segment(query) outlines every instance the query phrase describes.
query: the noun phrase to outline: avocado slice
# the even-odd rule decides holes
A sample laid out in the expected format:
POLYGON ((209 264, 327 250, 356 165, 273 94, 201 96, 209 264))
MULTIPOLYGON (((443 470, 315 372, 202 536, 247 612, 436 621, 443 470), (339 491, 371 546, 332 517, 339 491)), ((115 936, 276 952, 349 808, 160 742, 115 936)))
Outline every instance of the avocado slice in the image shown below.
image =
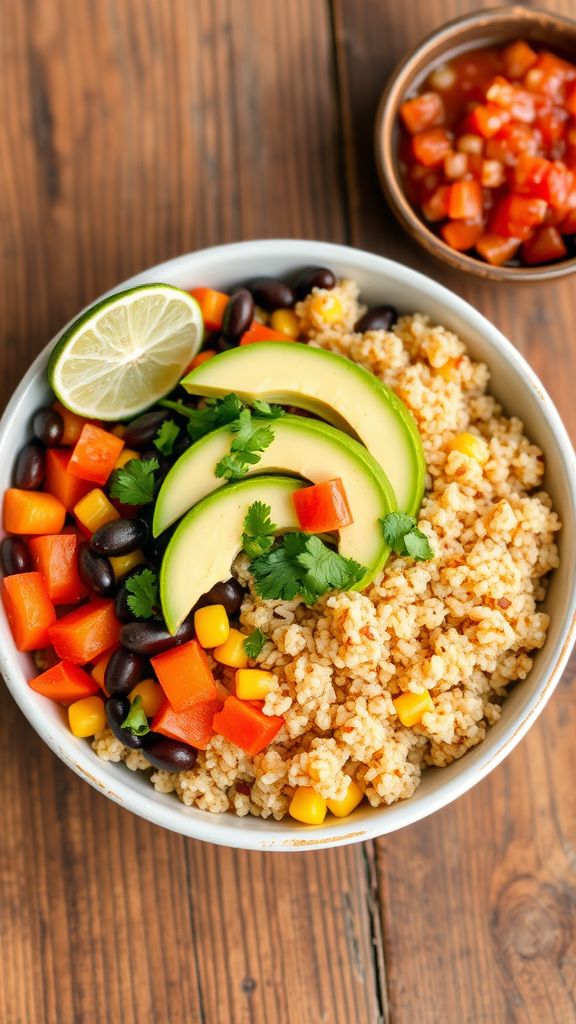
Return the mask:
MULTIPOLYGON (((396 508, 394 493, 382 469, 365 448, 348 436, 324 423, 300 416, 286 415, 272 422, 273 440, 251 472, 291 474, 316 483, 339 477, 343 482, 354 522, 339 532, 339 553, 346 557, 353 558, 369 570, 361 586, 366 586, 382 567, 389 552, 378 520, 396 508)), ((153 532, 157 536, 209 493, 223 486, 224 480, 215 476, 216 463, 229 451, 234 435, 228 427, 222 427, 208 434, 195 443, 179 458, 165 478, 157 498, 154 515, 153 532)))
POLYGON ((203 363, 184 378, 181 385, 191 394, 216 397, 232 392, 248 403, 257 398, 305 409, 324 419, 360 440, 384 470, 392 486, 400 510, 416 515, 421 503, 425 482, 425 461, 419 432, 411 415, 401 400, 373 374, 346 357, 305 344, 275 342, 253 344, 234 348, 203 363))
POLYGON ((169 630, 173 635, 200 597, 216 583, 229 578, 232 563, 240 551, 244 519, 250 505, 257 500, 270 505, 272 522, 278 525, 278 533, 299 529, 292 498, 293 493, 305 485, 300 481, 285 477, 263 476, 240 481, 219 489, 195 505, 179 524, 166 549, 160 570, 160 598, 164 617, 169 630))

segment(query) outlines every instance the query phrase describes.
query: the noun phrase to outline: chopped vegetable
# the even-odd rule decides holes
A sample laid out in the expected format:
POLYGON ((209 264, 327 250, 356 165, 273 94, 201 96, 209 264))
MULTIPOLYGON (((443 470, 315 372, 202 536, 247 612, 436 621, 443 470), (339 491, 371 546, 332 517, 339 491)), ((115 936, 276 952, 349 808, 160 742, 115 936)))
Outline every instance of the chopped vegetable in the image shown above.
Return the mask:
POLYGON ((138 549, 134 551, 123 555, 115 556, 110 556, 109 560, 113 570, 116 581, 120 580, 130 572, 137 566, 145 563, 145 557, 142 550, 138 549))
POLYGON ((186 372, 187 374, 210 359, 217 355, 216 350, 210 349, 205 349, 197 354, 191 362, 186 372))
POLYGON ((420 132, 412 137, 412 154, 418 163, 427 167, 438 167, 442 165, 445 157, 450 153, 452 146, 452 135, 442 128, 433 128, 420 132))
POLYGON ((155 479, 154 475, 160 466, 156 458, 149 458, 130 462, 123 468, 113 472, 109 488, 111 497, 127 505, 143 505, 151 503, 154 497, 155 479))
MULTIPOLYGON (((73 447, 77 442, 84 426, 88 421, 83 417, 69 410, 58 401, 55 401, 52 407, 60 416, 62 420, 64 428, 63 434, 61 440, 61 444, 66 447, 73 447)), ((98 427, 100 424, 90 420, 98 427)))
MULTIPOLYGON (((249 635, 245 637, 243 642, 244 650, 249 657, 253 660, 257 659, 260 654, 261 653, 266 642, 266 637, 260 628, 255 628, 249 635)), ((236 666, 240 668, 245 666, 236 666)))
POLYGON ((66 514, 66 510, 63 504, 51 494, 46 492, 21 490, 16 488, 9 488, 4 492, 3 513, 3 521, 4 529, 9 533, 25 535, 43 535, 60 533, 64 525, 66 514))
POLYGON ((164 455, 168 457, 172 455, 175 442, 178 438, 180 433, 180 427, 171 419, 167 419, 161 424, 153 443, 156 448, 164 455))
POLYGON ((296 314, 291 309, 277 309, 271 315, 270 320, 270 324, 273 329, 285 335, 292 340, 296 340, 300 334, 300 322, 296 314))
POLYGON ((277 716, 267 716, 255 705, 247 701, 240 700, 234 696, 228 696, 221 710, 214 715, 212 726, 214 731, 245 751, 250 756, 254 756, 271 743, 284 724, 284 718, 277 716))
POLYGON ((457 220, 479 218, 482 213, 482 189, 480 183, 476 181, 463 181, 461 182, 456 182, 451 186, 448 211, 449 218, 457 220))
POLYGON ((130 609, 137 618, 145 619, 152 618, 157 612, 159 608, 158 583, 157 575, 149 569, 145 569, 140 573, 128 579, 125 585, 128 593, 127 602, 130 609))
POLYGON ((352 516, 342 478, 337 478, 295 491, 292 497, 300 526, 303 531, 318 533, 330 532, 341 529, 354 522, 352 516))
POLYGON ((253 560, 250 567, 254 577, 256 591, 265 599, 293 600, 298 594, 307 604, 313 604, 325 593, 331 590, 347 590, 362 578, 366 570, 352 559, 347 559, 332 550, 317 537, 299 533, 287 533, 279 546, 253 560))
POLYGON ((222 604, 204 606, 194 613, 194 624, 197 640, 203 648, 215 648, 225 643, 229 635, 230 627, 227 612, 222 604))
POLYGON ((406 692, 393 699, 393 703, 402 725, 408 728, 420 723, 424 713, 434 711, 434 705, 428 690, 424 690, 423 692, 419 693, 406 692))
POLYGON ((259 701, 264 699, 269 692, 273 689, 275 677, 273 673, 259 669, 242 668, 237 670, 235 680, 235 690, 237 698, 242 700, 259 701))
POLYGON ((407 555, 417 560, 430 560, 434 555, 427 536, 417 528, 417 523, 415 518, 403 512, 393 512, 386 515, 381 521, 384 536, 386 541, 398 555, 407 555))
POLYGON ((246 649, 246 641, 250 639, 238 630, 234 628, 230 628, 228 638, 225 643, 216 647, 213 651, 213 657, 218 663, 235 668, 243 668, 248 666, 249 658, 249 653, 246 649))
POLYGON ((103 690, 105 690, 105 677, 108 664, 113 654, 117 648, 116 646, 101 655, 96 659, 91 671, 92 678, 96 681, 99 687, 103 690))
POLYGON ((224 312, 229 300, 229 296, 208 287, 198 287, 190 290, 190 294, 196 299, 200 306, 206 330, 211 331, 219 331, 222 326, 224 312))
POLYGON ((141 457, 140 453, 132 449, 124 448, 118 457, 114 465, 114 470, 122 469, 129 462, 135 459, 140 459, 141 457))
POLYGON ((43 576, 50 599, 55 605, 64 604, 74 604, 87 594, 79 574, 77 565, 78 537, 72 533, 47 535, 30 539, 29 546, 36 570, 43 576))
POLYGON ((567 248, 558 229, 552 225, 537 230, 532 238, 524 242, 522 248, 522 260, 528 265, 535 265, 547 263, 567 256, 567 248))
POLYGON ((53 700, 64 703, 76 701, 82 698, 94 695, 100 691, 97 681, 90 675, 78 666, 66 661, 60 662, 29 681, 30 687, 35 691, 53 700))
POLYGON ((80 436, 73 450, 68 467, 69 472, 80 479, 90 481, 101 485, 106 483, 114 468, 115 463, 124 446, 123 440, 109 432, 87 422, 82 429, 80 436))
POLYGON ((51 625, 48 630, 49 638, 60 658, 82 665, 95 661, 99 656, 119 642, 120 624, 115 615, 114 602, 110 600, 98 599, 81 606, 51 625))
POLYGON ((89 537, 99 528, 109 522, 120 517, 119 513, 114 507, 101 489, 97 488, 92 490, 75 505, 73 510, 75 518, 85 534, 89 537))
POLYGON ((215 475, 220 478, 225 478, 231 480, 239 479, 247 473, 251 467, 260 461, 259 453, 265 450, 272 442, 274 437, 272 428, 270 424, 264 426, 254 423, 251 411, 245 408, 230 426, 235 435, 230 448, 230 453, 218 462, 215 469, 215 475))
POLYGON ((151 722, 151 731, 188 744, 196 749, 205 750, 214 734, 212 724, 214 716, 223 707, 224 698, 219 695, 212 700, 198 703, 178 712, 173 709, 166 699, 151 722))
POLYGON ((171 649, 152 658, 151 662, 155 673, 174 711, 182 711, 192 705, 203 701, 214 700, 218 693, 208 658, 204 650, 195 639, 183 645, 171 649))
POLYGON ((11 575, 4 578, 2 596, 5 609, 17 649, 21 651, 30 651, 50 646, 51 641, 50 628, 57 617, 41 573, 31 572, 11 575))
POLYGON ((91 489, 91 484, 79 478, 68 472, 68 468, 71 456, 70 451, 53 448, 48 448, 45 453, 45 490, 55 496, 64 506, 67 512, 71 512, 74 507, 91 489))
POLYGON ((149 678, 139 682, 132 690, 129 694, 130 701, 134 702, 136 698, 140 698, 144 712, 147 718, 153 718, 157 713, 165 700, 165 696, 161 686, 155 679, 149 678))
POLYGON ((93 736, 106 728, 106 717, 104 701, 98 696, 89 696, 72 703, 68 709, 68 716, 70 728, 74 736, 81 738, 93 736))
POLYGON ((121 723, 121 728, 123 728, 135 736, 143 736, 150 732, 150 728, 143 705, 142 697, 138 694, 131 703, 129 712, 126 717, 121 723))
POLYGON ((282 331, 276 330, 264 324, 254 321, 248 329, 242 336, 239 343, 242 346, 254 343, 279 341, 282 342, 288 342, 292 340, 287 334, 282 331))
POLYGON ((487 462, 490 456, 489 447, 485 439, 476 435, 466 432, 462 432, 453 439, 450 445, 451 450, 457 451, 476 461, 481 465, 487 462))
POLYGON ((259 501, 255 501, 250 506, 244 520, 244 531, 242 537, 242 548, 249 557, 253 558, 270 550, 274 542, 274 537, 277 527, 270 519, 271 506, 259 501))
POLYGON ((337 817, 347 817, 362 801, 364 797, 364 793, 360 786, 352 779, 344 797, 338 800, 334 799, 327 799, 326 803, 329 811, 337 817))
POLYGON ((442 124, 445 119, 445 112, 443 100, 436 92, 428 91, 403 103, 400 109, 400 114, 406 128, 413 135, 426 129, 435 127, 442 124))
POLYGON ((327 804, 325 799, 311 787, 298 787, 295 791, 289 807, 289 814, 296 820, 304 824, 313 825, 320 825, 323 823, 327 813, 327 804))

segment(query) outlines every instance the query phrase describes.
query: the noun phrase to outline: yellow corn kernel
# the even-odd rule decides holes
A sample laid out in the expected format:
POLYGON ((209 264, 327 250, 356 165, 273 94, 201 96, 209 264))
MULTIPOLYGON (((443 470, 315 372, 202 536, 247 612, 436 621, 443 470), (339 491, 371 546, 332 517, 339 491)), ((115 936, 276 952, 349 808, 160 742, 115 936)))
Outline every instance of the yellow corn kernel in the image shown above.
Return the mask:
POLYGON ((109 560, 112 566, 116 581, 122 578, 135 567, 145 562, 145 557, 141 549, 122 555, 109 557, 109 560))
POLYGON ((165 699, 163 690, 159 683, 153 678, 149 678, 139 682, 132 690, 129 695, 130 702, 132 702, 140 695, 142 703, 142 707, 147 718, 152 718, 157 712, 165 699))
POLYGON ((230 628, 228 637, 226 641, 218 646, 213 651, 213 656, 215 660, 221 664, 238 669, 243 669, 247 667, 249 663, 249 659, 244 647, 244 642, 246 635, 234 628, 230 628))
POLYGON ((398 697, 392 700, 401 723, 406 727, 412 727, 420 722, 424 713, 434 710, 434 705, 428 689, 420 693, 405 692, 398 697))
POLYGON ((326 802, 328 808, 332 814, 338 817, 347 817, 360 804, 364 796, 364 792, 358 784, 352 779, 345 796, 339 800, 329 799, 326 802))
POLYGON ((126 426, 123 424, 118 424, 113 427, 109 432, 122 439, 126 431, 126 426))
POLYGON ((269 316, 267 312, 260 307, 255 306, 254 311, 254 320, 258 323, 265 325, 269 325, 269 316))
POLYGON ((92 668, 91 673, 92 677, 103 690, 105 687, 105 677, 106 669, 112 655, 113 651, 110 651, 103 654, 97 659, 92 668))
POLYGON ((456 450, 483 465, 489 458, 489 448, 487 442, 481 437, 471 434, 467 432, 463 432, 456 436, 452 441, 450 446, 452 450, 456 450))
POLYGON ((442 366, 435 368, 435 372, 441 376, 447 381, 453 381, 455 378, 455 372, 459 364, 460 359, 449 358, 442 366))
POLYGON ((215 604, 198 609, 194 616, 194 623, 196 638, 201 646, 205 648, 214 648, 222 645, 228 640, 230 629, 228 617, 224 606, 220 604, 215 604))
POLYGON ((113 520, 119 518, 119 514, 102 490, 98 488, 94 488, 74 506, 74 514, 79 522, 88 532, 93 533, 100 527, 113 520))
POLYGON ((343 312, 343 308, 341 300, 330 292, 317 294, 311 299, 310 304, 312 309, 325 323, 330 324, 338 322, 342 318, 343 312))
POLYGON ((312 825, 319 825, 323 823, 327 812, 327 805, 325 799, 311 787, 298 787, 295 792, 289 807, 289 814, 296 820, 302 823, 312 825))
POLYGON ((272 313, 270 320, 270 325, 273 329, 285 334, 291 339, 296 340, 300 335, 300 323, 298 318, 292 310, 286 309, 278 309, 272 313))
POLYGON ((106 728, 106 718, 104 702, 100 696, 91 696, 79 700, 70 705, 68 709, 68 715, 70 728, 74 736, 83 738, 92 736, 106 728))
POLYGON ((274 674, 265 670, 244 668, 237 670, 235 678, 236 690, 236 695, 238 699, 247 700, 263 700, 273 687, 274 681, 274 674))
POLYGON ((118 469, 122 468, 130 461, 136 459, 140 459, 141 457, 140 453, 134 450, 128 448, 124 448, 118 457, 113 468, 118 469))

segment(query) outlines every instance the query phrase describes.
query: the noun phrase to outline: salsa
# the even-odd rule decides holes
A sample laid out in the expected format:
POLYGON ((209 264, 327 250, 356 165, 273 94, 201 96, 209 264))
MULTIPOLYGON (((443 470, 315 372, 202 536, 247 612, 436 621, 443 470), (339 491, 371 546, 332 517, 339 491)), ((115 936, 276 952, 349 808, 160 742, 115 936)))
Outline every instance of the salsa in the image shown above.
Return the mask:
POLYGON ((549 263, 566 258, 576 227, 576 65, 547 50, 535 48, 520 39, 508 45, 468 51, 430 72, 419 94, 405 101, 401 107, 400 167, 408 199, 450 247, 460 252, 470 252, 496 266, 513 261, 528 266, 549 263))

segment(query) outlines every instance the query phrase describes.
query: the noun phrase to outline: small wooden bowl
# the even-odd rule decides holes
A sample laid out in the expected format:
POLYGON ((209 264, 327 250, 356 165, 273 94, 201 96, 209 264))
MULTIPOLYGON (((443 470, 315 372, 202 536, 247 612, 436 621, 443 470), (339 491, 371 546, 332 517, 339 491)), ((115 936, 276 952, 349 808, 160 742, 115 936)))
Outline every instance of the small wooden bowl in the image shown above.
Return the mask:
POLYGON ((375 124, 375 153, 381 184, 388 202, 397 219, 413 238, 431 254, 454 268, 494 281, 536 282, 561 277, 576 271, 576 256, 557 263, 535 267, 493 266, 480 259, 454 250, 432 231, 410 204, 405 195, 398 166, 399 110, 401 103, 416 91, 433 68, 464 51, 522 39, 546 46, 574 61, 576 57, 576 21, 547 12, 518 6, 509 6, 482 11, 453 20, 430 35, 398 65, 381 97, 375 124))

